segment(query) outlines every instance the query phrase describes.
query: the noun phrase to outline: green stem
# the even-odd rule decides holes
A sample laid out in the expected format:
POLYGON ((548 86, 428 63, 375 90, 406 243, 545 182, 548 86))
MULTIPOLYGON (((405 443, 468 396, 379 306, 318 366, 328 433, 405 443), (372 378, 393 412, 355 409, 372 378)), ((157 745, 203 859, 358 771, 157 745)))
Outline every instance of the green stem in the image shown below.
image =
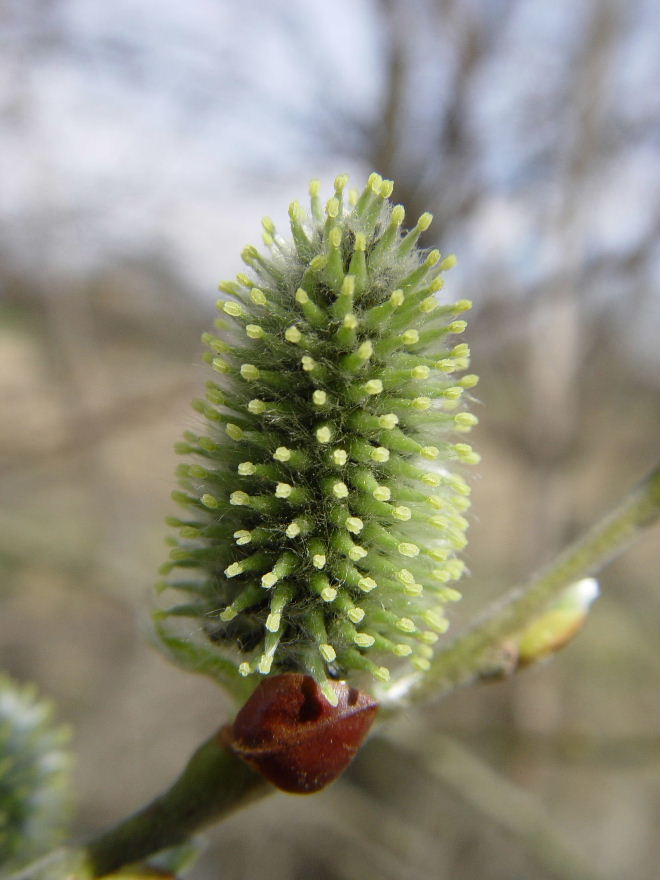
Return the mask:
POLYGON ((660 513, 660 468, 656 468, 615 507, 578 539, 564 550, 545 568, 526 582, 508 592, 445 649, 436 655, 428 672, 399 681, 391 691, 393 702, 389 709, 396 712, 404 701, 408 704, 437 699, 460 687, 468 685, 488 673, 508 640, 526 628, 548 604, 558 597, 575 581, 597 572, 629 546, 639 535, 642 529, 654 522, 660 513))
POLYGON ((183 843, 193 833, 274 790, 263 778, 224 747, 215 734, 193 754, 181 775, 166 792, 144 808, 86 845, 87 860, 92 877, 102 877, 123 866, 138 861, 163 849, 183 843))

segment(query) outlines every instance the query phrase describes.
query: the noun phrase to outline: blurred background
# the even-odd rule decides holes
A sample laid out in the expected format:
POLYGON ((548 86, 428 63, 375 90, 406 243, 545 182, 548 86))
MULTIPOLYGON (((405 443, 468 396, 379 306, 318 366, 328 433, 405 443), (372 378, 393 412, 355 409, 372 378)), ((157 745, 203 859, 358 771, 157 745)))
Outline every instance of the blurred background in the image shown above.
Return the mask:
MULTIPOLYGON (((75 834, 86 836, 152 797, 172 779, 195 744, 225 720, 231 709, 212 682, 177 671, 145 643, 144 631, 156 569, 165 557, 163 517, 173 511, 174 441, 197 420, 188 403, 204 386, 200 333, 212 324, 217 282, 239 271, 241 246, 259 240, 261 215, 269 214, 284 228, 288 201, 304 198, 308 180, 349 172, 358 188, 372 169, 392 178, 411 224, 424 209, 436 216, 425 243, 460 256, 447 282, 450 295, 474 300, 468 336, 479 375, 480 424, 472 439, 484 458, 474 478, 469 577, 456 625, 546 560, 647 472, 657 453, 658 330, 657 8, 650 0, 219 0, 166 4, 155 0, 5 0, 0 6, 0 666, 18 679, 34 680, 72 726, 77 757, 75 834)), ((418 744, 434 759, 432 769, 382 744, 366 749, 345 779, 311 801, 278 795, 213 830, 192 878, 438 878, 496 880, 652 877, 656 860, 656 534, 649 533, 602 574, 602 594, 582 635, 553 661, 504 683, 467 690, 398 725, 397 739, 418 744), (529 830, 530 815, 547 834, 529 830)))

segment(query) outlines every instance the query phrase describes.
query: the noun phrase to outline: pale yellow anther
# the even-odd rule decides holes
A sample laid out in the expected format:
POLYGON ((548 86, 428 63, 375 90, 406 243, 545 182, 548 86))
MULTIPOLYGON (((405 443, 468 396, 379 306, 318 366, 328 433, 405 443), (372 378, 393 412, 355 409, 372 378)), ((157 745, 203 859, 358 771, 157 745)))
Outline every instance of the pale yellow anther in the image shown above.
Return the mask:
POLYGON ((342 287, 341 291, 342 295, 347 296, 353 296, 355 287, 355 279, 353 275, 346 275, 342 283, 342 287))
POLYGON ((225 374, 229 373, 231 369, 230 363, 219 357, 217 357, 212 360, 212 367, 218 372, 225 374))
POLYGON ((237 425, 233 423, 228 423, 225 427, 225 431, 228 436, 234 440, 240 440, 243 438, 244 434, 243 430, 237 425))
POLYGON ((242 677, 246 677, 250 675, 252 670, 251 668, 251 664, 247 662, 243 662, 239 665, 238 670, 239 673, 242 677))
POLYGON ((358 324, 358 320, 353 313, 348 313, 350 314, 345 315, 342 321, 342 325, 347 329, 351 330, 357 328, 358 324))
POLYGON ((424 212, 419 218, 416 225, 418 229, 422 232, 426 231, 431 225, 433 219, 433 215, 428 212, 424 212))
MULTIPOLYGON (((338 216, 339 212, 339 202, 337 198, 333 197, 328 200, 326 207, 326 212, 327 216, 334 219, 338 216)), ((331 231, 331 236, 334 231, 338 230, 340 239, 341 241, 341 230, 336 227, 331 231)))
POLYGON ((234 619, 237 615, 237 611, 232 608, 232 606, 228 606, 227 608, 222 611, 220 615, 220 619, 225 622, 228 622, 234 619))
POLYGON ((261 414, 266 411, 267 407, 266 403, 259 399, 253 399, 248 402, 248 411, 254 414, 261 414))
POLYGON ((326 556, 323 554, 314 554, 312 558, 312 563, 315 568, 320 570, 323 569, 326 563, 326 556))
POLYGON ((396 308, 400 307, 404 301, 404 295, 402 290, 396 289, 390 296, 390 303, 396 308))
POLYGON ((419 343, 419 332, 415 329, 407 329, 401 336, 401 340, 404 345, 413 345, 419 343))
POLYGON ((411 657, 411 662, 419 671, 424 672, 428 671, 431 667, 430 661, 424 658, 417 656, 411 657))
POLYGON ((263 306, 267 304, 267 299, 263 292, 258 288, 252 288, 250 292, 250 296, 252 300, 256 305, 263 306))
POLYGON ((390 457, 390 452, 387 448, 380 446, 382 447, 376 447, 371 450, 370 456, 372 460, 378 463, 384 463, 388 461, 390 457))
POLYGON ((321 186, 321 181, 318 179, 312 179, 309 184, 308 191, 311 197, 316 197, 320 194, 321 186))
POLYGON ((440 452, 438 448, 434 446, 425 446, 420 450, 420 454, 425 458, 430 460, 434 460, 438 458, 440 452))
POLYGON ((411 646, 401 643, 394 645, 393 653, 395 656, 402 657, 410 656, 412 654, 412 650, 411 646))
POLYGON ((411 596, 421 596, 423 593, 423 586, 417 583, 413 583, 404 585, 404 594, 411 596))
POLYGON ((236 544, 240 546, 250 543, 251 539, 251 532, 247 530, 238 530, 233 533, 233 535, 236 544))
POLYGON ((412 633, 416 631, 416 627, 413 621, 410 618, 402 617, 396 621, 396 627, 403 632, 412 633))
POLYGON ((301 288, 298 288, 295 294, 296 301, 300 304, 306 304, 309 300, 309 296, 305 290, 301 288))
POLYGON ((460 379, 460 385, 465 389, 469 389, 476 386, 479 381, 479 377, 474 374, 467 374, 460 379))
POLYGON ((413 574, 407 569, 403 568, 397 572, 397 577, 402 583, 407 584, 411 584, 415 583, 415 579, 413 574))
POLYGON ((474 426, 478 423, 478 418, 474 414, 466 412, 462 412, 454 415, 454 422, 457 428, 470 428, 474 426))
POLYGON ((365 648, 371 647, 375 641, 374 637, 366 633, 356 633, 353 638, 354 643, 360 647, 365 648))
POLYGON ((392 222, 398 226, 401 225, 405 217, 405 210, 403 205, 397 204, 392 210, 391 218, 392 222))
POLYGON ((424 265, 429 268, 433 267, 439 260, 441 256, 440 251, 435 249, 428 254, 424 262, 424 265))
POLYGON ((218 499, 209 493, 205 493, 201 496, 200 500, 203 505, 209 509, 216 509, 219 505, 218 499))
POLYGON ((235 577, 243 572, 243 565, 239 562, 234 562, 225 569, 224 572, 225 576, 229 578, 235 577))
POLYGON ((300 204, 296 199, 289 204, 288 212, 291 219, 295 221, 300 221, 302 217, 302 208, 300 204))
POLYGON ((385 199, 390 197, 392 193, 394 188, 394 184, 392 180, 383 180, 380 189, 380 195, 385 199))
POLYGON ((230 494, 230 504, 234 506, 245 506, 249 504, 250 500, 249 495, 242 491, 236 491, 230 494))
POLYGON ((423 397, 414 398, 411 402, 411 407, 417 411, 426 411, 431 407, 432 403, 431 399, 427 397, 423 397))
POLYGON ((332 433, 331 429, 327 426, 322 426, 317 429, 315 433, 317 441, 322 444, 329 443, 332 437, 332 433))
POLYGON ((301 532, 301 528, 297 522, 293 521, 287 527, 285 533, 289 538, 293 538, 298 536, 301 532))
POLYGON ((331 602, 335 600, 337 595, 337 591, 334 587, 326 586, 321 590, 320 595, 321 599, 326 602, 331 602))
POLYGON ((269 589, 276 584, 278 579, 276 574, 272 571, 265 574, 261 576, 261 586, 267 589, 269 589))
POLYGON ((354 246, 354 251, 366 251, 366 236, 362 233, 356 233, 355 237, 354 246))
POLYGON ((302 367, 304 371, 311 372, 317 365, 313 358, 307 355, 306 355, 301 358, 302 367))
POLYGON ((445 257, 440 266, 441 270, 446 271, 452 268, 457 265, 457 258, 455 254, 451 254, 445 257))
POLYGON ((313 392, 312 396, 312 400, 314 404, 318 406, 322 406, 326 404, 328 397, 326 392, 318 389, 313 392))
POLYGON ((431 473, 424 473, 420 479, 424 484, 434 488, 439 486, 441 481, 439 477, 435 474, 431 473))
POLYGON ((334 483, 332 487, 332 491, 336 498, 342 499, 348 497, 349 493, 348 488, 344 482, 340 481, 334 483))
POLYGON ((397 519, 401 521, 410 521, 412 514, 410 509, 406 506, 401 505, 394 508, 393 512, 393 516, 397 519))
POLYGON ((236 317, 243 315, 243 310, 239 304, 231 301, 226 301, 222 303, 222 308, 225 313, 231 316, 236 317))
POLYGON ((364 527, 364 523, 359 517, 350 516, 346 518, 344 524, 348 531, 354 534, 358 534, 362 531, 364 527))
POLYGON ((348 556, 351 561, 358 561, 362 559, 368 555, 368 551, 363 547, 359 545, 354 545, 348 552, 348 556))
POLYGON ((349 620, 355 624, 359 624, 363 620, 365 616, 365 612, 362 608, 356 607, 351 609, 347 612, 347 616, 349 620))
POLYGON ((419 311, 425 314, 432 312, 437 307, 438 303, 435 297, 430 296, 425 299, 420 303, 419 307, 419 311))
POLYGON ((382 393, 383 389, 383 385, 382 381, 377 379, 373 379, 366 382, 363 387, 366 394, 371 395, 376 395, 382 393))
POLYGON ((367 340, 360 345, 357 350, 357 353, 360 358, 365 360, 369 358, 373 355, 373 345, 371 341, 367 340))
POLYGON ((237 469, 240 476, 250 476, 256 474, 256 467, 251 461, 240 462, 237 469))
POLYGON ((425 365, 418 365, 412 369, 411 374, 412 378, 418 380, 423 379, 427 379, 430 374, 430 368, 425 365))
POLYGON ((248 324, 245 328, 246 335, 252 339, 258 339, 263 338, 264 334, 264 330, 261 326, 254 324, 248 324))
POLYGON ((295 344, 300 342, 302 335, 298 328, 294 324, 285 330, 285 338, 287 341, 295 344))
POLYGON ((334 463, 340 467, 345 465, 348 459, 348 455, 346 451, 342 449, 334 449, 332 452, 332 458, 334 463))
POLYGON ((418 546, 412 543, 402 542, 397 545, 397 549, 400 554, 407 557, 412 558, 416 558, 419 554, 420 550, 418 546))
POLYGON ((378 486, 372 493, 373 497, 378 501, 385 502, 389 501, 391 497, 391 491, 388 487, 384 486, 378 486))
POLYGON ((272 612, 268 615, 265 626, 267 630, 274 633, 278 631, 280 627, 281 619, 281 613, 277 612, 272 612))
POLYGON ((349 178, 349 174, 340 174, 335 177, 334 183, 334 187, 337 192, 342 192, 348 182, 349 178))
POLYGON ((340 248, 341 244, 342 236, 342 231, 340 227, 334 227, 329 234, 329 240, 331 247, 336 249, 340 248))
POLYGON ((249 381, 254 381, 260 378, 260 372, 258 368, 252 364, 246 363, 241 365, 240 372, 241 376, 245 379, 249 381))
POLYGON ((292 455, 291 450, 284 446, 278 446, 272 455, 273 459, 281 462, 285 462, 290 460, 292 455))
POLYGON ((333 662, 336 658, 336 653, 334 648, 329 644, 325 643, 319 645, 319 651, 324 660, 329 663, 333 662))
POLYGON ((384 682, 389 682, 390 678, 390 670, 386 667, 379 667, 373 672, 373 676, 384 682))
POLYGON ((290 497, 294 487, 287 483, 282 482, 278 482, 276 485, 275 493, 274 493, 277 498, 285 499, 290 497))
POLYGON ((377 588, 378 584, 373 578, 369 577, 361 577, 358 581, 358 588, 362 591, 366 593, 370 592, 377 588))
POLYGON ((449 626, 449 622, 447 618, 435 611, 432 610, 428 610, 422 614, 422 618, 426 624, 438 633, 442 633, 446 632, 449 626))
POLYGON ((380 427, 386 430, 393 430, 399 422, 399 419, 397 415, 393 413, 387 413, 389 414, 384 414, 378 417, 378 422, 380 427))
POLYGON ((383 182, 383 178, 376 172, 372 172, 369 176, 367 183, 368 188, 375 194, 378 194, 383 182))
POLYGON ((273 658, 272 654, 263 654, 260 658, 258 662, 258 670, 261 674, 265 675, 269 674, 272 666, 273 658))

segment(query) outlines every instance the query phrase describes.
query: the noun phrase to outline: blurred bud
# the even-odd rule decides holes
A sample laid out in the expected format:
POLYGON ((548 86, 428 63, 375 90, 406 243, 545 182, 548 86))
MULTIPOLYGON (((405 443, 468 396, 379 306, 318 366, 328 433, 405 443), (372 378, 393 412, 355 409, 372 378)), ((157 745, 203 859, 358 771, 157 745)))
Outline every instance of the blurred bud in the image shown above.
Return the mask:
POLYGON ((560 649, 572 639, 585 623, 591 604, 599 595, 598 582, 591 577, 572 584, 568 589, 522 632, 518 640, 518 667, 525 667, 560 649))

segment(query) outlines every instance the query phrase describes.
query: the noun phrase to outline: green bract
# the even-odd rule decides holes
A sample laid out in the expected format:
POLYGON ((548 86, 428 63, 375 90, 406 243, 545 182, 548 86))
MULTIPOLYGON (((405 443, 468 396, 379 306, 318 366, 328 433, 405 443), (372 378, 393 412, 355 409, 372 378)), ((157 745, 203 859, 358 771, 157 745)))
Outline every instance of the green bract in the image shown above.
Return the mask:
POLYGON ((389 665, 403 657, 424 671, 435 642, 447 626, 443 605, 460 595, 448 585, 462 576, 463 564, 455 555, 464 547, 469 488, 463 478, 449 468, 478 460, 470 445, 455 440, 477 421, 465 408, 465 392, 477 383, 474 375, 454 376, 468 368, 469 347, 455 340, 466 324, 457 317, 471 306, 468 301, 445 303, 437 295, 444 285, 441 276, 456 260, 418 249, 417 241, 432 219, 424 213, 411 231, 402 231, 404 209, 389 202, 393 184, 372 173, 364 192, 345 194, 346 176, 336 178, 334 196, 322 207, 317 180, 310 185, 311 217, 296 201, 289 207, 292 241, 283 241, 268 218, 263 221, 267 256, 248 246, 241 256, 251 271, 221 285, 219 335, 204 336, 218 381, 209 382, 206 399, 195 404, 207 424, 200 434, 187 433, 178 450, 195 461, 178 468, 183 491, 174 493, 187 515, 170 523, 180 530, 163 573, 171 576, 163 585, 186 595, 185 602, 158 614, 160 639, 180 661, 227 681, 236 668, 242 677, 294 670, 311 674, 334 701, 327 677, 348 677, 360 670, 387 681, 389 665), (196 619, 180 639, 170 625, 176 616, 196 619), (207 649, 196 649, 198 631, 208 637, 207 649), (185 575, 178 579, 170 575, 175 568, 185 575))

